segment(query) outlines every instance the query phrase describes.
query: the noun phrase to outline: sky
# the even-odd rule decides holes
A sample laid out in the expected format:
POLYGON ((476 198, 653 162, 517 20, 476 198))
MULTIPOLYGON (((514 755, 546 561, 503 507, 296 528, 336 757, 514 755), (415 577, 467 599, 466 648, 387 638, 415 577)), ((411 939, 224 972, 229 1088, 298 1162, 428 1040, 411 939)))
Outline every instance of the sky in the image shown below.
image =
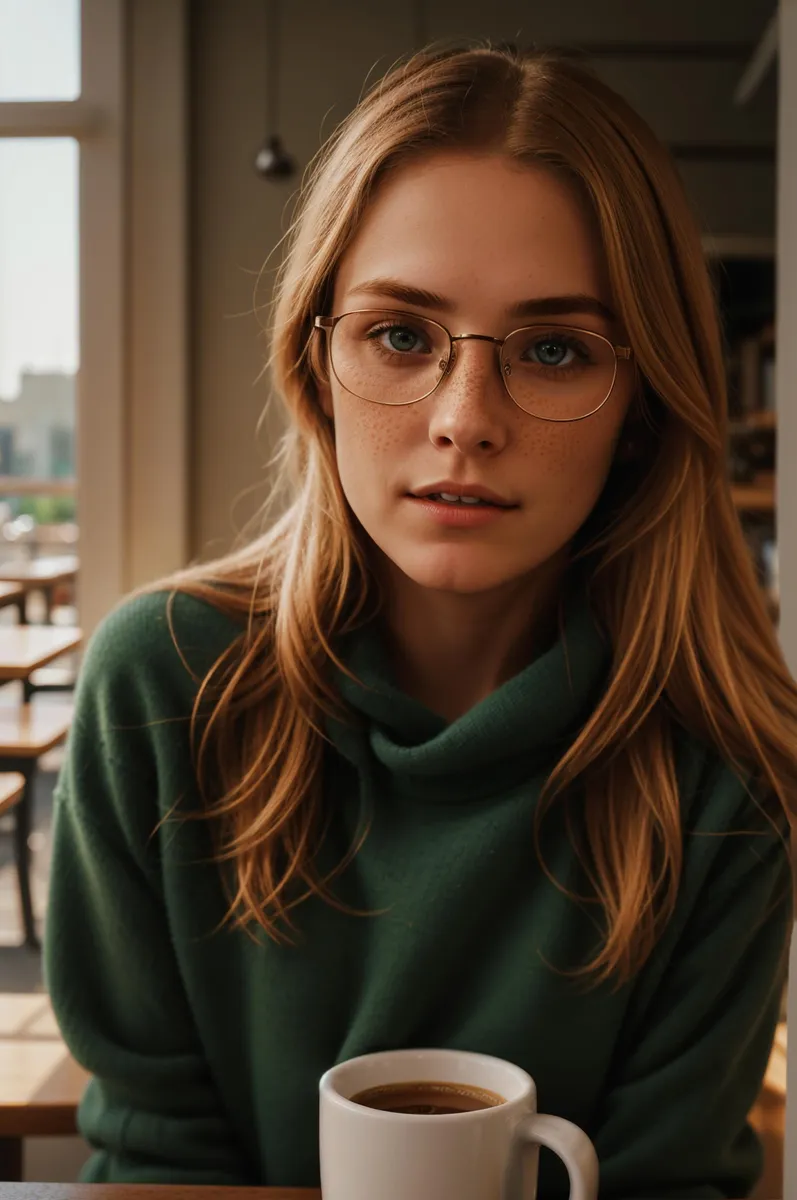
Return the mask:
MULTIPOLYGON (((71 139, 0 139, 0 400, 13 400, 19 392, 21 370, 74 372, 78 365, 78 144, 71 139)), ((79 0, 0 0, 0 101, 73 100, 79 95, 79 0)))

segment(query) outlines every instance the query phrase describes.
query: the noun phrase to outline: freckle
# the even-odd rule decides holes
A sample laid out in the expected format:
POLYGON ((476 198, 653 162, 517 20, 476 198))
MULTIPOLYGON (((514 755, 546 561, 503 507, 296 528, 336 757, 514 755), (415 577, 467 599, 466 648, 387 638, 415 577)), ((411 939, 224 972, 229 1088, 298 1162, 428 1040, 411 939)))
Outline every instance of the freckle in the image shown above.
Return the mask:
POLYGON ((557 462, 561 460, 560 445, 561 439, 557 437, 557 432, 550 424, 539 421, 533 421, 533 425, 524 430, 524 435, 521 440, 520 449, 524 457, 541 459, 548 461, 557 462))

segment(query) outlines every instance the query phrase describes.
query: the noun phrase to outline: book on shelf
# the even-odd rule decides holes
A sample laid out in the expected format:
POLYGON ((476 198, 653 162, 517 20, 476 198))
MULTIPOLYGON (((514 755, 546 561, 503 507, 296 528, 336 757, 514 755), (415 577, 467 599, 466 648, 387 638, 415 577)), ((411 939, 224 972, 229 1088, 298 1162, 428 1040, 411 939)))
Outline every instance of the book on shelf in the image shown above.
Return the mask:
POLYGON ((760 401, 761 393, 760 350, 759 339, 755 336, 745 338, 740 341, 738 351, 738 403, 741 416, 755 413, 761 406, 760 401))

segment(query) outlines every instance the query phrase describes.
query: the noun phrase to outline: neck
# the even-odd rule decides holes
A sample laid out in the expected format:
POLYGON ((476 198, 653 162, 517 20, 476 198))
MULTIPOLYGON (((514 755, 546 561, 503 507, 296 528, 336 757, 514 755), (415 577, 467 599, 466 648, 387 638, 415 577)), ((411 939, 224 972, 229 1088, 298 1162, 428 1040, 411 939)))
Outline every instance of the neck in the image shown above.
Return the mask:
POLYGON ((558 604, 566 560, 563 554, 519 580, 487 592, 470 594, 436 591, 418 585, 394 568, 390 571, 384 615, 396 679, 402 690, 451 722, 527 666, 554 641, 557 633, 558 604))

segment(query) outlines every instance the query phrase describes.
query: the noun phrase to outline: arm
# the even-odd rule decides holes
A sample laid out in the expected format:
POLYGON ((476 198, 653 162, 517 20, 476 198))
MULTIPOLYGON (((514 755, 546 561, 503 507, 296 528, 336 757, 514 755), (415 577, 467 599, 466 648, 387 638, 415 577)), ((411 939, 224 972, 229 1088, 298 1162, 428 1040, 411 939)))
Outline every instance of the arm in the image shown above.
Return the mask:
POLYGON ((75 1058, 93 1075, 79 1110, 79 1130, 97 1151, 82 1172, 86 1181, 213 1184, 246 1184, 248 1167, 224 1112, 206 1062, 179 973, 154 859, 148 856, 145 833, 157 824, 157 775, 144 706, 137 692, 133 654, 153 652, 136 644, 139 619, 127 614, 122 620, 114 613, 95 634, 83 665, 65 763, 56 792, 52 866, 45 943, 45 980, 65 1040, 75 1058))
POLYGON ((761 1172, 761 1145, 746 1119, 762 1085, 778 1019, 793 915, 788 854, 774 835, 733 834, 725 837, 697 832, 692 848, 687 834, 687 854, 714 856, 665 967, 653 969, 643 985, 641 1002, 632 1010, 621 1062, 599 1118, 596 1142, 601 1162, 601 1200, 692 1200, 748 1196, 761 1172))

